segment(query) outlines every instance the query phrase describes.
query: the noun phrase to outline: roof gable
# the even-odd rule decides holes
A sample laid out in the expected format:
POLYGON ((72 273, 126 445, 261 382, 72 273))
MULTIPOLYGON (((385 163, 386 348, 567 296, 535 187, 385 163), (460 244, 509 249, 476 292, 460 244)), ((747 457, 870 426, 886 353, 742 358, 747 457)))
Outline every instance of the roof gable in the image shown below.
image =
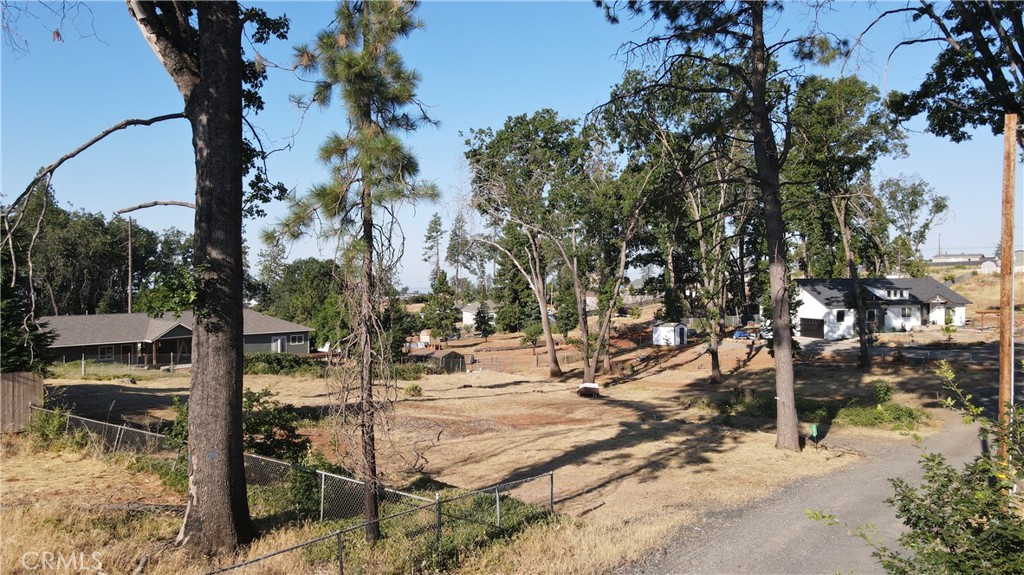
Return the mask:
MULTIPOLYGON (((939 300, 955 306, 969 305, 971 301, 935 279, 927 277, 925 278, 868 278, 860 280, 861 285, 866 288, 870 287, 883 292, 892 289, 909 291, 909 297, 905 299, 889 300, 872 296, 872 299, 880 303, 903 303, 916 304, 933 303, 939 300)), ((853 280, 848 278, 836 279, 796 279, 797 287, 824 305, 832 308, 847 306, 846 296, 853 291, 853 280)))

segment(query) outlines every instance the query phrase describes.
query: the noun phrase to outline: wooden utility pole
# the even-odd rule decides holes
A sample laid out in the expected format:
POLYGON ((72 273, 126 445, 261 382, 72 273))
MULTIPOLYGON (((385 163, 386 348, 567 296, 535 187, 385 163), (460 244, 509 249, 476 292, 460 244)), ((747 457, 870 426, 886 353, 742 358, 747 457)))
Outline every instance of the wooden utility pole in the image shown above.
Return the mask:
POLYGON ((133 289, 132 240, 132 217, 127 217, 128 231, 128 269, 127 273, 128 277, 127 282, 127 309, 128 313, 132 313, 133 309, 133 289))
MULTIPOLYGON (((1013 300, 1012 293, 1014 265, 1013 255, 1014 196, 1016 179, 1015 174, 1017 147, 1017 133, 1018 115, 1007 113, 1004 119, 1004 142, 1002 208, 1000 307, 999 324, 1000 328, 999 351, 999 386, 998 417, 1000 422, 1007 427, 1011 424, 1008 406, 1012 400, 1012 385, 1014 373, 1013 358, 1013 300)), ((999 449, 1000 457, 1005 460, 1008 456, 1008 446, 1000 445, 999 449)))

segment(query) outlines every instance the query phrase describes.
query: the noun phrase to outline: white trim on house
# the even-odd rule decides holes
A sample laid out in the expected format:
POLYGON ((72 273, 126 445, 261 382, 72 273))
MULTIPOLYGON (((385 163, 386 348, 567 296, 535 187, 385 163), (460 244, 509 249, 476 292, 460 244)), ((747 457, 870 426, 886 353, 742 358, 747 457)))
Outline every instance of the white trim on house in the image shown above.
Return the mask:
MULTIPOLYGON (((861 285, 870 292, 866 320, 880 331, 912 330, 927 324, 945 325, 948 311, 952 325, 963 326, 966 321, 966 304, 970 302, 952 290, 929 278, 899 280, 862 280, 861 285)), ((852 280, 799 280, 796 298, 800 303, 796 325, 799 329, 802 320, 822 321, 824 339, 831 340, 850 338, 856 336, 856 319, 854 310, 846 307, 849 299, 846 292, 852 288, 852 280)))

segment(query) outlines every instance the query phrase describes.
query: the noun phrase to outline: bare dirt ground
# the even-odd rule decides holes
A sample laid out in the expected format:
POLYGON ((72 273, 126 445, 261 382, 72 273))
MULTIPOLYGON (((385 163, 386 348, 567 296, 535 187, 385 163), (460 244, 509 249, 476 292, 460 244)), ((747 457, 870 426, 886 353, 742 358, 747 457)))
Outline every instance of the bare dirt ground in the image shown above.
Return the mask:
MULTIPOLYGON (((517 337, 453 341, 455 349, 488 350, 476 355, 502 358, 519 373, 480 372, 426 377, 417 382, 400 382, 396 400, 379 441, 381 468, 389 484, 401 485, 422 473, 440 482, 464 488, 477 488, 554 471, 556 506, 565 512, 610 525, 639 522, 668 529, 696 520, 712 510, 733 507, 766 495, 799 478, 827 474, 859 459, 858 453, 839 444, 833 449, 785 453, 773 449, 774 435, 771 427, 726 427, 708 401, 732 395, 738 387, 771 392, 774 384, 771 358, 762 346, 728 339, 721 345, 721 362, 727 381, 718 387, 708 384, 710 361, 701 343, 682 350, 663 350, 634 344, 628 335, 621 338, 615 359, 620 376, 601 376, 602 398, 585 400, 574 393, 580 379, 579 363, 566 364, 567 376, 554 381, 546 376, 547 367, 533 367, 533 350, 519 347, 517 337), (407 397, 400 389, 411 383, 421 386, 423 397, 407 397)), ((90 382, 52 381, 52 392, 84 416, 115 421, 126 420, 153 426, 170 416, 170 396, 188 394, 188 374, 150 380, 90 382)), ((855 370, 808 368, 798 370, 798 395, 822 398, 869 394, 873 380, 884 379, 900 382, 905 402, 935 407, 942 392, 930 373, 883 366, 869 375, 855 370)), ((279 401, 309 408, 312 415, 333 402, 332 385, 326 380, 272 376, 246 376, 245 385, 252 389, 271 388, 279 401)), ((325 421, 305 430, 331 459, 344 459, 356 440, 325 421)), ((824 428, 834 441, 853 436, 895 436, 894 432, 848 429, 841 432, 824 428)))

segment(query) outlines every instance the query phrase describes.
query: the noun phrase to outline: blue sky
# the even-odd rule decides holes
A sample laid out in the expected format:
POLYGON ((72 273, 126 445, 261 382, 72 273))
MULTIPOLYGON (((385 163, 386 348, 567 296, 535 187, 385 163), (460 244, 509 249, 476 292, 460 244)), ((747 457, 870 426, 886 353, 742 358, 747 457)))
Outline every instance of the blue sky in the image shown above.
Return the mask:
MULTIPOLYGON (((591 2, 428 2, 419 11, 426 25, 399 46, 408 64, 422 75, 419 95, 441 127, 425 127, 407 139, 420 160, 422 178, 436 183, 445 195, 439 203, 402 210, 400 219, 407 238, 402 283, 414 289, 426 287, 426 265, 421 262, 421 238, 432 213, 439 212, 447 225, 468 189, 461 133, 471 128, 499 127, 506 117, 550 107, 565 117, 579 117, 603 101, 625 71, 626 57, 618 52, 623 41, 647 37, 641 22, 625 20, 617 26, 608 25, 591 2)), ((0 72, 0 119, 3 203, 18 195, 38 168, 51 162, 105 128, 125 118, 145 118, 182 110, 181 96, 140 35, 122 2, 89 4, 91 11, 63 30, 64 42, 52 42, 51 21, 22 18, 18 26, 30 49, 22 54, 4 47, 0 72)), ((184 120, 120 132, 62 166, 52 182, 62 206, 110 215, 119 208, 157 199, 194 199, 194 172, 189 130, 184 120)), ((951 215, 926 241, 925 256, 935 253, 940 237, 943 251, 992 253, 999 234, 1002 139, 986 132, 959 146, 923 133, 923 123, 913 122, 908 157, 881 161, 874 178, 916 173, 950 198, 951 215)), ((271 157, 271 176, 301 193, 325 177, 325 170, 316 160, 316 149, 329 131, 344 129, 341 109, 312 110, 304 117, 288 102, 288 95, 304 93, 308 87, 285 70, 272 70, 264 94, 268 109, 255 118, 271 147, 292 147, 271 157)), ((870 35, 857 60, 857 71, 864 79, 887 89, 908 89, 921 79, 932 62, 935 48, 918 46, 899 51, 886 72, 885 57, 906 32, 902 23, 894 20, 870 35)), ((330 22, 335 4, 328 2, 279 2, 259 4, 271 14, 287 13, 293 23, 289 40, 260 49, 269 60, 287 64, 293 45, 307 40, 330 22)), ((840 3, 823 20, 823 28, 843 36, 855 36, 886 3, 840 3)), ((136 212, 136 219, 149 229, 192 228, 192 213, 184 208, 163 207, 136 212)), ((787 3, 783 18, 773 27, 772 34, 803 31, 810 14, 804 4, 787 3)), ((259 233, 283 213, 284 206, 270 205, 268 219, 246 222, 251 259, 260 248, 259 233)), ((311 241, 293 245, 290 257, 320 256, 320 247, 311 241)), ((332 246, 323 246, 322 256, 330 256, 332 246)))

